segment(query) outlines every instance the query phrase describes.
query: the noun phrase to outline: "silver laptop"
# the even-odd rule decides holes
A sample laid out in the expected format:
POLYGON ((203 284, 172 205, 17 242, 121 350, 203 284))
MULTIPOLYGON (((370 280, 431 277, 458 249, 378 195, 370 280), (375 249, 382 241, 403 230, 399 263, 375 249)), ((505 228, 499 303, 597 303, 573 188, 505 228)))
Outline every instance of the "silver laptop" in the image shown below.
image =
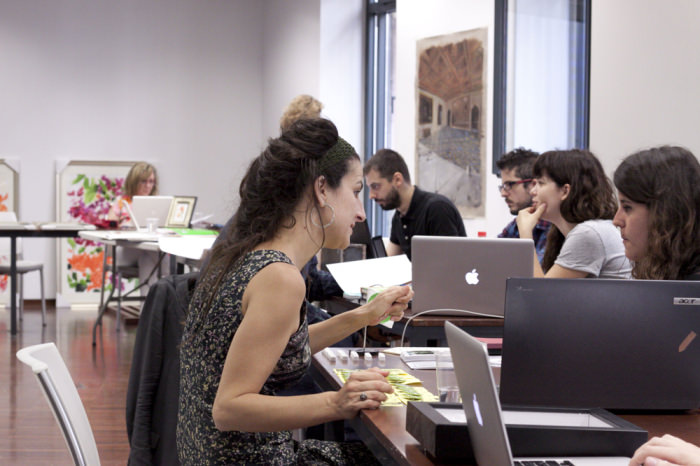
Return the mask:
POLYGON ((412 304, 411 314, 433 309, 432 314, 445 315, 464 315, 463 310, 477 315, 502 317, 504 312, 505 289, 507 277, 533 277, 534 243, 529 239, 495 239, 433 236, 413 236, 412 241, 412 285, 415 293, 412 304))
POLYGON ((595 279, 508 279, 502 357, 500 399, 505 404, 643 410, 691 409, 700 407, 700 338, 695 337, 700 331, 700 282, 595 279))
MULTIPOLYGON (((629 465, 629 458, 619 457, 582 457, 560 458, 513 458, 493 377, 489 362, 486 346, 449 322, 445 322, 445 329, 449 346, 452 353, 453 362, 463 403, 471 445, 478 465, 499 466, 509 466, 518 461, 568 461, 576 466, 587 466, 600 465, 613 466, 618 465, 625 466, 629 465)), ((540 413, 533 410, 533 425, 542 425, 536 418, 540 413)), ((572 419, 571 425, 580 426, 580 419, 572 419)), ((597 417, 590 422, 601 422, 597 417)), ((559 413, 566 417, 569 413, 559 413)), ((558 419, 566 423, 568 419, 558 419)), ((523 424, 524 420, 520 419, 518 423, 523 424)))
POLYGON ((133 196, 131 206, 131 212, 133 213, 134 223, 137 228, 144 229, 148 224, 148 218, 157 218, 158 222, 157 226, 162 227, 166 225, 168 215, 173 198, 173 196, 133 196))

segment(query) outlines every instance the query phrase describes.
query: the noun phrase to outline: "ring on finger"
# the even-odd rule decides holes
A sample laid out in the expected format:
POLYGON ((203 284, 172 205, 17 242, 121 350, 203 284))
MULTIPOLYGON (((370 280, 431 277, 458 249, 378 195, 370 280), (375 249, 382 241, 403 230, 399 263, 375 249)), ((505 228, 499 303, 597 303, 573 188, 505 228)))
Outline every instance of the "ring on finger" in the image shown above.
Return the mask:
POLYGON ((368 397, 367 397, 366 393, 362 392, 359 397, 359 400, 362 401, 366 401, 368 397))

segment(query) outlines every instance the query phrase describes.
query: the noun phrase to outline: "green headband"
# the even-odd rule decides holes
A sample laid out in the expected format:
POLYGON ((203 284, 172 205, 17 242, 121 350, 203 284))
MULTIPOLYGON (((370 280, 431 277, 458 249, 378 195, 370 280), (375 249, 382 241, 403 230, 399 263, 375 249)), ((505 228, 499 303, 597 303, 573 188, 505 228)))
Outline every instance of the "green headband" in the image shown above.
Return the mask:
POLYGON ((352 145, 347 142, 343 138, 339 137, 337 141, 320 159, 319 165, 321 172, 325 172, 330 167, 356 154, 356 152, 352 145))

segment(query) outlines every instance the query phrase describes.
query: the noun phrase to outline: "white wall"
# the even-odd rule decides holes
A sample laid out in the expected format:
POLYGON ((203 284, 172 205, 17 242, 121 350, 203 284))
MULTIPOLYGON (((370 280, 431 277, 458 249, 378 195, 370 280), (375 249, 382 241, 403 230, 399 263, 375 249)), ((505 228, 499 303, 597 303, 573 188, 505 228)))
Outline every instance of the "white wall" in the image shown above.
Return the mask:
POLYGON ((289 1, 285 0, 266 0, 264 4, 264 54, 260 57, 263 64, 263 72, 260 77, 264 90, 262 98, 263 118, 263 134, 265 139, 261 141, 261 149, 267 138, 279 134, 279 120, 283 109, 292 98, 300 94, 308 94, 318 98, 319 94, 320 20, 320 0, 289 1))
MULTIPOLYGON (((416 41, 424 38, 484 27, 488 28, 487 82, 493 84, 493 52, 494 4, 493 0, 439 0, 431 1, 428 8, 426 2, 418 0, 400 0, 397 4, 397 34, 395 126, 393 148, 406 159, 411 174, 415 179, 416 148, 415 131, 416 119, 416 103, 415 90, 417 69, 416 60, 416 41)), ((485 167, 488 171, 486 178, 486 218, 464 219, 468 236, 477 236, 477 231, 486 231, 489 236, 495 236, 512 218, 497 189, 498 178, 491 173, 492 151, 493 92, 487 84, 488 103, 484 119, 487 125, 486 140, 487 159, 485 167)))
MULTIPOLYGON (((55 159, 152 161, 160 173, 162 193, 198 195, 198 213, 211 213, 218 222, 226 221, 236 206, 238 184, 250 160, 257 155, 268 137, 278 132, 278 115, 291 97, 302 92, 319 93, 319 0, 294 1, 200 0, 90 0, 15 1, 0 0, 0 109, 0 158, 13 158, 20 164, 19 214, 22 221, 46 221, 55 219, 55 159)), ((44 262, 47 271, 46 290, 50 298, 55 294, 55 245, 53 240, 25 240, 25 258, 44 262)), ((38 280, 27 279, 27 298, 38 299, 38 280)))
POLYGON ((700 3, 696 0, 616 0, 612 1, 593 1, 592 6, 590 147, 601 159, 608 174, 612 174, 622 158, 639 149, 662 144, 683 145, 700 158, 699 106, 700 102, 700 35, 697 28, 700 23, 700 3))
MULTIPOLYGON (((55 220, 55 160, 151 160, 159 171, 162 193, 198 195, 197 213, 214 213, 214 221, 225 222, 237 206, 237 187, 250 161, 259 153, 269 137, 278 134, 280 112, 292 97, 305 92, 319 97, 325 104, 324 114, 335 121, 343 135, 359 149, 362 145, 364 25, 363 0, 263 0, 93 0, 89 2, 74 0, 0 0, 0 109, 0 158, 12 158, 20 167, 19 213, 21 221, 55 220)), ((25 259, 45 262, 47 296, 55 294, 55 244, 53 240, 25 240, 25 259)), ((39 297, 38 281, 27 276, 26 295, 31 300, 39 297)))

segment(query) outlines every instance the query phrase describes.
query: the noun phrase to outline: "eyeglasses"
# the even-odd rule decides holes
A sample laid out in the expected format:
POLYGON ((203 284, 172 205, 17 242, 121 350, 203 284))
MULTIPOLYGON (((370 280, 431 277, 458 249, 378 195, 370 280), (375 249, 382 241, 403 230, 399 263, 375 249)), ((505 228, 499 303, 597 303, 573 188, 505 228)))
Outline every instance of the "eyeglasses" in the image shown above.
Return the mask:
POLYGON ((514 181, 509 181, 503 182, 503 184, 498 185, 499 193, 500 191, 504 191, 508 192, 511 191, 514 186, 519 184, 528 183, 533 181, 533 179, 522 179, 524 180, 514 181))

